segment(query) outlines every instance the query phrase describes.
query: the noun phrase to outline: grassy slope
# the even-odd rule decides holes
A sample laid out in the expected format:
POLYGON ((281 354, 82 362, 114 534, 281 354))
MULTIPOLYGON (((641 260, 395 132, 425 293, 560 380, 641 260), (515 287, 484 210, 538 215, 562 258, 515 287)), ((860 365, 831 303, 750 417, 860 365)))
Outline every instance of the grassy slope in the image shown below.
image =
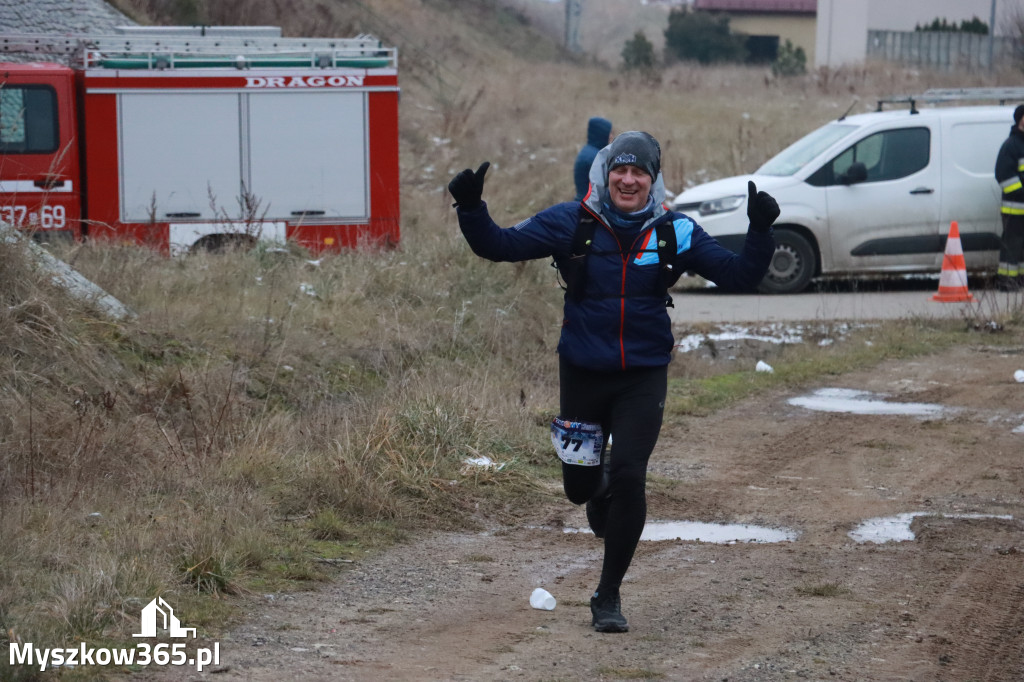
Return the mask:
MULTIPOLYGON (((570 168, 589 115, 609 115, 620 129, 644 127, 662 139, 669 187, 751 169, 777 149, 861 97, 865 109, 876 94, 963 83, 952 77, 871 68, 775 83, 761 69, 676 67, 663 73, 661 85, 639 83, 615 71, 565 58, 551 40, 535 34, 520 16, 484 2, 379 0, 339 4, 291 1, 286 9, 279 3, 218 3, 217 23, 238 23, 228 10, 244 10, 251 23, 278 23, 280 16, 299 17, 288 34, 373 32, 400 48, 402 246, 386 253, 350 253, 318 261, 266 252, 167 260, 143 249, 85 247, 66 254, 81 270, 140 313, 137 320, 113 324, 68 298, 25 265, 19 248, 0 245, 0 547, 0 636, 38 642, 111 641, 130 636, 141 604, 163 593, 187 625, 217 631, 233 613, 234 600, 210 599, 210 595, 293 588, 331 576, 321 558, 354 558, 421 525, 456 526, 495 517, 508 522, 519 503, 549 494, 544 482, 553 472, 543 425, 557 402, 553 382, 560 293, 546 262, 498 266, 473 257, 461 240, 444 186, 453 172, 487 158, 494 163, 485 194, 499 223, 509 224, 571 193, 570 168), (480 454, 511 464, 499 472, 464 467, 464 459, 480 454)), ((704 387, 675 384, 672 398, 690 412, 704 387)), ((168 21, 152 0, 134 16, 168 21)), ((838 348, 821 350, 823 371, 850 361, 828 359, 838 348)), ((896 340, 893 352, 921 352, 896 340)))

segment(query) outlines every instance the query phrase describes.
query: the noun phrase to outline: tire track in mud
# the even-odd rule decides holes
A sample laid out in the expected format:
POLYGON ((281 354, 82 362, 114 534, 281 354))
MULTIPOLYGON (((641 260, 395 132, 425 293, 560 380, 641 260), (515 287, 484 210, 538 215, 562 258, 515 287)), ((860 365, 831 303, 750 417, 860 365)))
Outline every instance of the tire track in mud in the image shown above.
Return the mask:
POLYGON ((927 593, 916 595, 925 607, 924 613, 900 615, 916 620, 916 639, 926 646, 915 662, 907 661, 905 644, 899 644, 899 650, 879 657, 892 663, 873 668, 873 679, 932 679, 940 681, 1019 682, 1024 678, 1024 609, 1024 562, 1013 543, 1020 540, 1020 524, 998 520, 960 521, 935 519, 916 541, 923 545, 919 561, 926 562, 939 556, 954 557, 961 566, 949 573, 950 580, 924 588, 927 593))
POLYGON ((980 682, 1020 682, 1024 677, 1024 612, 1020 609, 1024 600, 1024 570, 1019 557, 982 557, 966 567, 934 611, 934 617, 944 620, 950 634, 938 639, 931 649, 940 664, 943 677, 951 680, 970 679, 980 682), (948 620, 950 613, 956 613, 954 619, 948 620))

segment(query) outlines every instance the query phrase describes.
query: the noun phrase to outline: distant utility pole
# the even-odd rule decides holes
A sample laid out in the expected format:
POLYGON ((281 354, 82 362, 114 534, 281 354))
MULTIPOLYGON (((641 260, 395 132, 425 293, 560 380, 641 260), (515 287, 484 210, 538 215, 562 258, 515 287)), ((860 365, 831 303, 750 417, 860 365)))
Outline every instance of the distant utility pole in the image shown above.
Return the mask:
POLYGON ((996 0, 991 0, 991 7, 990 12, 988 54, 989 66, 989 70, 993 71, 995 67, 994 62, 995 26, 996 8, 996 0))
POLYGON ((581 51, 581 47, 579 41, 579 34, 580 18, 582 11, 582 6, 583 0, 566 0, 565 37, 565 48, 572 53, 577 53, 581 51))

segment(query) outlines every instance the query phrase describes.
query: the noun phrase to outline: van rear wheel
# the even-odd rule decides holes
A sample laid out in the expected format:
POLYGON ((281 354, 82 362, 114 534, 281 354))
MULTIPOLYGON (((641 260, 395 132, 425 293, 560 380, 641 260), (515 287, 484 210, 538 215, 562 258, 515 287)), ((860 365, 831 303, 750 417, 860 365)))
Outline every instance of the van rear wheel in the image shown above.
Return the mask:
POLYGON ((809 240, 799 233, 788 229, 776 229, 775 234, 776 249, 767 272, 758 289, 763 293, 776 294, 797 293, 804 290, 809 284, 815 273, 816 267, 815 249, 809 240))

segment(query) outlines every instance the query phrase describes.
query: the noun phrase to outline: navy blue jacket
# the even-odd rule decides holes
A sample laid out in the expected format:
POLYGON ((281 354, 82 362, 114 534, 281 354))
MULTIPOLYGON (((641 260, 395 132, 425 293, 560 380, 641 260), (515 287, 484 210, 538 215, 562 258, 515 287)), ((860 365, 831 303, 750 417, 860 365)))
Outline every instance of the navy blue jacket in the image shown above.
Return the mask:
POLYGON ((654 227, 661 222, 672 221, 677 238, 676 272, 692 271, 728 290, 754 291, 766 272, 775 248, 771 232, 748 232, 744 248, 739 256, 723 247, 686 215, 666 210, 660 205, 665 193, 660 175, 651 191, 659 207, 646 225, 631 231, 613 228, 602 215, 595 195, 606 194, 601 177, 603 171, 596 166, 590 180, 595 186, 584 203, 568 202, 552 206, 513 227, 502 230, 491 218, 484 203, 474 210, 457 209, 460 228, 475 254, 493 261, 510 262, 552 257, 560 266, 568 259, 581 211, 588 211, 599 220, 587 261, 586 294, 579 303, 566 295, 558 353, 572 365, 598 371, 616 371, 632 368, 665 366, 671 361, 674 343, 671 322, 658 281, 660 272, 654 227))
POLYGON ((1001 204, 1001 213, 1009 215, 1024 215, 1024 186, 1021 181, 1024 176, 1024 132, 1013 126, 1008 137, 1001 146, 998 152, 995 164, 995 178, 1000 184, 1002 197, 1001 204))
POLYGON ((588 192, 589 186, 589 174, 594 160, 598 152, 608 144, 612 128, 612 122, 602 117, 593 117, 588 120, 587 135, 587 142, 579 151, 574 164, 574 181, 576 193, 575 200, 582 201, 588 192))

